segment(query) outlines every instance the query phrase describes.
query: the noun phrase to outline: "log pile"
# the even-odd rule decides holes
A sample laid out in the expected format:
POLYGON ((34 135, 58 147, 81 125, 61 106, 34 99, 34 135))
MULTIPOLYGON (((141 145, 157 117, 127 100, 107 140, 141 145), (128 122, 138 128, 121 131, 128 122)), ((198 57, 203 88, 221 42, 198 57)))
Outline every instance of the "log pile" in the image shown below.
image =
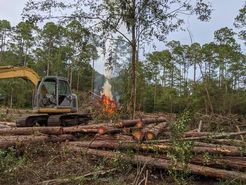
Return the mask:
MULTIPOLYGON (((170 156, 170 152, 174 147, 169 126, 169 120, 163 116, 158 118, 153 118, 129 120, 125 120, 114 123, 108 123, 92 124, 80 126, 64 127, 24 127, 20 128, 12 127, 0 128, 0 148, 5 149, 11 146, 27 145, 31 143, 48 142, 62 142, 62 147, 75 152, 83 152, 90 155, 115 159, 119 158, 133 164, 143 164, 150 167, 164 169, 168 170, 172 169, 180 171, 184 170, 183 164, 179 161, 174 164, 170 156), (136 153, 130 156, 124 151, 131 150, 136 153)), ((241 130, 237 132, 218 133, 204 132, 202 133, 200 128, 183 133, 182 140, 192 142, 192 147, 190 148, 191 158, 187 163, 185 168, 189 173, 218 178, 230 178, 246 180, 246 144, 244 140, 246 131, 241 130)))

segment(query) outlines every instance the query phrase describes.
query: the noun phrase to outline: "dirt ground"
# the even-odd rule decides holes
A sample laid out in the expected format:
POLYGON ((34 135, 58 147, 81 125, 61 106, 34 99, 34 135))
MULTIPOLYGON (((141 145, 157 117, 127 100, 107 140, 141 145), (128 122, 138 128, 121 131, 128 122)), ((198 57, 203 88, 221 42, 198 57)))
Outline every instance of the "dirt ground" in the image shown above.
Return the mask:
MULTIPOLYGON (((117 185, 140 184, 157 185, 176 184, 174 179, 168 175, 168 171, 144 168, 141 166, 134 166, 123 161, 117 160, 104 159, 95 157, 80 153, 76 153, 68 151, 62 149, 60 144, 43 143, 36 145, 34 144, 24 148, 11 149, 7 152, 5 151, 1 151, 0 184, 7 185, 20 184, 24 185, 43 184, 61 184, 68 185, 81 184, 98 185, 96 184, 105 185, 117 185), (109 169, 116 169, 115 171, 102 175, 98 175, 97 172, 108 170, 109 169), (90 172, 92 175, 88 177, 82 177, 90 172), (146 176, 148 176, 148 180, 143 180, 146 176)), ((188 184, 201 185, 209 184, 214 185, 223 183, 218 180, 195 176, 190 176, 185 179, 188 184)))

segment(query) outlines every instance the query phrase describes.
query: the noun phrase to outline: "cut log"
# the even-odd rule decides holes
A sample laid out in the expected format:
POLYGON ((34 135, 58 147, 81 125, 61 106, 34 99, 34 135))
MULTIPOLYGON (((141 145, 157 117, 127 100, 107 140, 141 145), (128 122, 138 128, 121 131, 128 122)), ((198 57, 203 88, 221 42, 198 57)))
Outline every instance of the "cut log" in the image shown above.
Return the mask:
POLYGON ((97 133, 101 135, 105 134, 109 134, 110 133, 111 134, 118 133, 122 131, 123 130, 112 127, 108 127, 102 126, 97 129, 97 133))
POLYGON ((16 127, 16 123, 14 122, 1 122, 0 120, 0 125, 5 125, 9 127, 16 127))
MULTIPOLYGON (((133 155, 129 156, 129 155, 117 152, 99 150, 80 147, 69 145, 65 147, 71 151, 79 152, 83 152, 90 155, 94 155, 99 157, 103 157, 107 158, 116 159, 120 158, 122 160, 133 163, 134 164, 143 164, 152 167, 164 169, 181 170, 183 170, 182 165, 183 164, 177 163, 175 167, 172 164, 170 160, 163 159, 150 157, 148 156, 137 155, 133 155)), ((233 179, 246 180, 246 173, 237 172, 233 171, 219 169, 208 167, 192 164, 188 164, 187 166, 189 171, 192 173, 200 175, 213 177, 222 178, 233 179)))
POLYGON ((102 126, 102 124, 97 124, 99 125, 93 124, 89 125, 77 126, 65 127, 61 128, 63 129, 63 133, 65 134, 78 133, 97 133, 98 129, 98 127, 102 126))
POLYGON ((143 140, 145 136, 146 131, 147 131, 154 127, 156 124, 150 124, 143 128, 142 130, 138 129, 134 131, 132 131, 132 135, 134 139, 135 140, 139 142, 143 140))
POLYGON ((162 133, 167 127, 167 123, 165 121, 164 123, 160 123, 147 130, 145 130, 145 136, 146 140, 152 140, 157 139, 158 135, 162 133))
POLYGON ((129 127, 134 126, 138 123, 140 122, 145 125, 146 124, 156 123, 165 122, 166 120, 166 118, 161 117, 159 118, 151 118, 141 119, 143 120, 139 119, 129 120, 124 120, 118 123, 117 126, 118 127, 122 128, 123 127, 129 127))
POLYGON ((70 140, 70 141, 75 140, 74 136, 70 135, 51 136, 44 135, 40 136, 36 136, 32 135, 33 136, 2 136, 0 139, 0 147, 1 149, 5 149, 12 146, 27 145, 32 143, 49 142, 59 142, 63 141, 70 140))
MULTIPOLYGON (((208 140, 215 139, 226 138, 230 138, 234 136, 246 135, 246 131, 243 131, 239 132, 234 132, 228 133, 216 134, 210 133, 207 135, 205 135, 197 137, 190 137, 184 138, 181 140, 203 140, 210 139, 208 140)), ((145 143, 166 143, 172 141, 169 139, 164 139, 160 140, 155 140, 149 141, 145 141, 145 143)), ((168 134, 167 132, 166 134, 168 134)))
POLYGON ((97 128, 99 127, 94 125, 88 126, 90 125, 84 125, 86 126, 81 126, 63 127, 22 127, 8 128, 0 129, 0 135, 28 135, 37 134, 42 133, 40 134, 57 135, 65 134, 78 133, 97 133, 97 128))
POLYGON ((130 141, 128 142, 134 141, 132 136, 120 134, 116 134, 115 137, 117 140, 126 141, 130 141))
POLYGON ((137 130, 133 132, 132 135, 133 139, 139 142, 143 140, 144 136, 144 132, 141 130, 137 130))
POLYGON ((243 152, 242 154, 238 147, 230 146, 224 146, 210 147, 196 146, 195 145, 192 149, 193 152, 198 153, 204 153, 206 152, 212 154, 219 154, 233 156, 239 156, 244 155, 243 152))
POLYGON ((143 128, 143 124, 144 125, 142 121, 138 121, 135 126, 135 127, 139 129, 143 128))
POLYGON ((208 166, 213 167, 217 167, 227 169, 233 169, 241 171, 245 171, 246 169, 246 159, 245 157, 241 157, 241 159, 233 158, 234 157, 226 158, 226 156, 220 157, 212 157, 208 159, 205 158, 201 156, 196 156, 191 159, 191 163, 208 166))
MULTIPOLYGON (((128 149, 139 150, 143 151, 152 152, 167 153, 168 150, 172 148, 170 143, 164 144, 142 144, 127 142, 120 142, 120 143, 116 140, 106 140, 102 141, 85 141, 75 142, 76 145, 79 145, 83 147, 99 148, 108 148, 110 145, 109 149, 128 149)), ((236 147, 232 146, 222 146, 214 145, 212 146, 196 146, 192 147, 191 151, 198 154, 204 153, 206 152, 210 154, 219 154, 233 156, 241 156, 245 155, 236 147)))
POLYGON ((43 134, 54 135, 61 135, 63 132, 61 127, 16 127, 14 128, 10 128, 0 129, 0 135, 29 135, 41 133, 43 134))

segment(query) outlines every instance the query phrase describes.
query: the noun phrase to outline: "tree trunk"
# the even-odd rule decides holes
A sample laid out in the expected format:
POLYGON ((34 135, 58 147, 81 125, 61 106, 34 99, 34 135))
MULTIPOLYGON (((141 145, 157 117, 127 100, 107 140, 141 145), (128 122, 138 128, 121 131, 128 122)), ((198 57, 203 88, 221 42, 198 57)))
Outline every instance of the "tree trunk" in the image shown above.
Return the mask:
POLYGON ((11 86, 11 90, 10 103, 10 107, 12 110, 13 106, 13 88, 11 86))
POLYGON ((27 135, 36 134, 41 133, 39 134, 57 135, 75 133, 97 133, 99 127, 103 125, 101 124, 98 125, 88 125, 80 126, 62 127, 17 127, 0 129, 0 135, 27 135))
POLYGON ((92 71, 91 84, 91 92, 94 92, 94 59, 92 62, 92 71))
POLYGON ((77 77, 77 86, 76 84, 77 88, 77 96, 79 93, 79 84, 80 74, 78 70, 77 77))
POLYGON ((160 123, 156 125, 151 128, 145 130, 145 136, 146 140, 152 140, 157 139, 158 135, 162 133, 167 127, 168 126, 166 122, 162 123, 160 123))
POLYGON ((196 82, 196 62, 194 60, 194 74, 193 81, 195 85, 196 82))
MULTIPOLYGON (((134 21, 132 23, 131 31, 132 41, 131 39, 132 53, 131 59, 132 67, 132 79, 131 96, 131 105, 132 103, 131 111, 132 119, 136 118, 135 117, 136 103, 136 46, 136 26, 134 21)), ((131 12, 133 17, 131 18, 134 20, 135 20, 135 0, 132 1, 133 5, 133 12, 131 12)))
POLYGON ((112 134, 121 132, 122 130, 117 128, 104 126, 100 126, 102 127, 99 127, 97 131, 98 133, 99 134, 101 135, 106 134, 110 134, 108 133, 112 134))
POLYGON ((72 84, 73 76, 73 72, 72 63, 71 66, 70 71, 71 69, 70 74, 69 80, 71 89, 72 89, 72 84))
POLYGON ((135 126, 138 122, 142 122, 143 124, 147 124, 156 123, 165 122, 166 120, 166 118, 162 117, 158 118, 151 118, 141 119, 125 120, 122 121, 117 124, 116 123, 116 127, 120 127, 118 128, 124 127, 128 127, 135 126))

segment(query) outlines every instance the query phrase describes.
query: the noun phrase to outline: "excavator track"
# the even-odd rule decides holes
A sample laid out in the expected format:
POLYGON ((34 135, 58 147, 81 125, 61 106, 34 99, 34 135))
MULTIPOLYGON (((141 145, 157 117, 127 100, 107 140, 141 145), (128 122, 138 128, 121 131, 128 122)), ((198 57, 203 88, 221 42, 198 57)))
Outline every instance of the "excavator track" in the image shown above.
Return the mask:
POLYGON ((49 116, 48 121, 48 126, 58 126, 57 124, 59 123, 59 126, 69 126, 79 125, 83 124, 84 125, 88 123, 88 121, 92 119, 90 115, 88 114, 87 114, 69 113, 67 114, 53 115, 49 116))
POLYGON ((90 115, 89 114, 69 113, 67 114, 59 114, 55 115, 43 114, 35 114, 24 116, 18 119, 17 118, 16 125, 18 127, 24 127, 43 126, 72 126, 79 125, 83 124, 84 125, 88 123, 88 121, 92 119, 90 115))

